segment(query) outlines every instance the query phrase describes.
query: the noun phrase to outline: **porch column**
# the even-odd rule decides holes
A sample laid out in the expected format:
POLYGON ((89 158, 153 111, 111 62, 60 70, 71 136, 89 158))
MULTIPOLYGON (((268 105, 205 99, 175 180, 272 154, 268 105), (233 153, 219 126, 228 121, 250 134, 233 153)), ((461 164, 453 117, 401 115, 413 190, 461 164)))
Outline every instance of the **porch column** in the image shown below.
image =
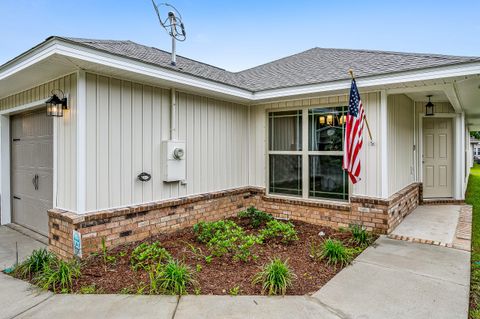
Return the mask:
POLYGON ((8 115, 0 115, 0 148, 1 152, 0 157, 0 186, 1 206, 0 210, 1 216, 1 224, 4 225, 12 222, 11 221, 10 178, 10 119, 8 115))
POLYGON ((388 121, 387 98, 387 93, 384 89, 380 93, 380 135, 379 133, 380 141, 379 145, 380 153, 381 187, 381 198, 389 198, 389 189, 388 154, 388 121))
POLYGON ((77 117, 77 159, 77 183, 76 187, 77 197, 77 212, 81 214, 86 212, 86 75, 84 70, 79 70, 77 73, 77 103, 76 107, 77 117))

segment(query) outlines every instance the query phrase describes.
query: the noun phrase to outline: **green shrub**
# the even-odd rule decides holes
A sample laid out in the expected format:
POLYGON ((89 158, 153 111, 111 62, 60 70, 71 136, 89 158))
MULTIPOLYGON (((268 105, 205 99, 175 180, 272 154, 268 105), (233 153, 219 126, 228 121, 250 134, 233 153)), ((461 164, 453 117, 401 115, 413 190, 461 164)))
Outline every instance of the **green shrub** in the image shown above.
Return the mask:
POLYGON ((193 226, 194 231, 197 235, 197 240, 203 243, 208 243, 215 239, 234 236, 235 235, 243 233, 243 229, 234 222, 230 220, 221 220, 214 222, 199 222, 193 226))
POLYGON ((23 279, 30 279, 39 273, 42 272, 46 264, 47 264, 56 257, 46 249, 44 248, 42 249, 34 250, 30 256, 23 262, 15 267, 13 272, 14 276, 23 279))
POLYGON ((155 294, 163 293, 175 295, 183 295, 187 293, 187 287, 196 285, 192 272, 189 266, 176 260, 170 260, 166 265, 158 264, 157 267, 149 272, 150 282, 150 293, 155 294))
MULTIPOLYGON (((219 257, 231 252, 235 259, 245 261, 249 259, 252 256, 251 249, 255 244, 263 242, 260 236, 246 235, 244 230, 234 222, 230 220, 223 220, 215 222, 200 222, 194 226, 194 231, 197 235, 197 240, 206 244, 213 256, 219 257)), ((206 256, 207 263, 209 262, 206 256)))
POLYGON ((137 246, 132 252, 130 260, 132 268, 135 270, 141 269, 148 270, 152 265, 165 263, 172 259, 172 257, 168 251, 164 248, 159 245, 161 243, 155 242, 151 244, 143 243, 137 246))
POLYGON ((243 219, 249 219, 252 227, 257 228, 264 223, 268 222, 272 220, 273 220, 273 216, 263 211, 259 210, 252 206, 243 211, 239 212, 238 217, 242 218, 243 219))
POLYGON ((355 244, 363 247, 368 246, 371 242, 372 238, 371 234, 364 229, 361 225, 353 224, 349 226, 350 231, 353 237, 352 237, 350 241, 355 244))
POLYGON ((78 278, 81 273, 80 268, 80 264, 76 260, 66 261, 56 258, 52 258, 49 262, 45 264, 43 269, 34 279, 35 283, 44 289, 49 290, 49 289, 56 292, 66 293, 71 292, 72 287, 74 279, 78 278))
POLYGON ((283 243, 289 243, 298 240, 298 236, 293 224, 289 222, 284 222, 276 220, 271 220, 273 221, 268 222, 265 228, 260 231, 260 235, 263 239, 280 238, 283 243))
POLYGON ((317 255, 319 259, 326 260, 328 264, 335 265, 339 264, 343 266, 349 263, 352 256, 352 252, 344 246, 342 242, 338 240, 328 239, 323 242, 320 252, 317 255))
POLYGON ((262 295, 267 291, 269 295, 275 295, 280 294, 285 295, 287 289, 292 285, 292 281, 295 276, 291 270, 288 265, 288 260, 284 261, 277 258, 273 259, 268 264, 264 265, 261 271, 254 276, 252 283, 255 284, 262 283, 262 295))

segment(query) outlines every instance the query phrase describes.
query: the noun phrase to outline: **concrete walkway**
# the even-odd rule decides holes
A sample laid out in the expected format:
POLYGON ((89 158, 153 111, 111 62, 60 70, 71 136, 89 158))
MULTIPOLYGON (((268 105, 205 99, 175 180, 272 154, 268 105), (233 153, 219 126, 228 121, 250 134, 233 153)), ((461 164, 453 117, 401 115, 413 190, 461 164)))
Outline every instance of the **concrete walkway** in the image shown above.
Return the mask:
MULTIPOLYGON (((320 290, 312 296, 267 297, 263 296, 184 296, 180 298, 173 296, 93 295, 55 295, 49 292, 43 292, 22 281, 0 274, 0 318, 134 318, 321 318, 327 319, 352 318, 467 318, 469 281, 469 253, 461 250, 399 241, 381 237, 376 243, 375 247, 370 247, 356 259, 352 265, 344 269, 320 290)), ((4 243, 4 235, 14 241, 25 243, 25 251, 36 245, 31 239, 19 233, 12 234, 10 229, 6 230, 0 226, 0 243, 4 243)), ((0 245, 0 262, 5 263, 12 260, 10 245, 0 245)))
POLYGON ((420 206, 404 219, 400 225, 388 236, 389 238, 431 244, 439 246, 450 247, 470 251, 471 249, 471 235, 472 207, 468 205, 427 205, 420 206))

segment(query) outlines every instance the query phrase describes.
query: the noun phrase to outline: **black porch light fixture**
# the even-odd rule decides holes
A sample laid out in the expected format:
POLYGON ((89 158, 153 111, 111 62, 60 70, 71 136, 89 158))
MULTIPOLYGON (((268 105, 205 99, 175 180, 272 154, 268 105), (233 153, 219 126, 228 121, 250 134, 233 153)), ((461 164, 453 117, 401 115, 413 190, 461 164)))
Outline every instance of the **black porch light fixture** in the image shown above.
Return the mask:
POLYGON ((429 100, 425 107, 425 115, 428 116, 433 116, 434 114, 434 105, 431 101, 431 99, 432 95, 427 95, 427 96, 429 100))
POLYGON ((63 110, 64 110, 68 109, 67 100, 63 91, 58 89, 59 90, 52 90, 51 92, 52 96, 45 102, 47 107, 47 116, 59 117, 63 117, 63 110), (53 92, 57 92, 61 93, 62 97, 61 99, 53 92))

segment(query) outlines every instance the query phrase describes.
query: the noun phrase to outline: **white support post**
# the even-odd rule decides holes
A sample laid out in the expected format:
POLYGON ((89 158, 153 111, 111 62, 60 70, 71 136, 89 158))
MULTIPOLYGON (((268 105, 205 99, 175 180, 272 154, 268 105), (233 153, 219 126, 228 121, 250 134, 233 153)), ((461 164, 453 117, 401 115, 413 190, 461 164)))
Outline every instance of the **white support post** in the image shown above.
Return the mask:
POLYGON ((381 174, 381 198, 389 198, 389 187, 388 164, 388 123, 387 94, 385 90, 381 90, 380 95, 380 152, 381 174))
POLYGON ((77 213, 81 214, 86 212, 86 106, 86 76, 85 71, 79 70, 77 73, 77 105, 75 105, 77 122, 77 157, 77 200, 76 207, 77 213))
POLYGON ((466 140, 465 133, 465 114, 466 113, 462 112, 459 117, 460 117, 460 126, 459 130, 460 140, 460 150, 459 154, 461 158, 460 159, 460 166, 459 164, 460 174, 461 178, 459 180, 461 181, 460 186, 461 193, 459 195, 459 199, 463 200, 465 198, 466 186, 465 182, 466 180, 466 167, 465 169, 466 163, 466 151, 465 138, 466 140))
POLYGON ((10 119, 8 115, 0 115, 0 147, 1 151, 0 156, 0 186, 1 206, 0 210, 1 214, 1 224, 3 225, 11 223, 11 205, 10 182, 10 119))

